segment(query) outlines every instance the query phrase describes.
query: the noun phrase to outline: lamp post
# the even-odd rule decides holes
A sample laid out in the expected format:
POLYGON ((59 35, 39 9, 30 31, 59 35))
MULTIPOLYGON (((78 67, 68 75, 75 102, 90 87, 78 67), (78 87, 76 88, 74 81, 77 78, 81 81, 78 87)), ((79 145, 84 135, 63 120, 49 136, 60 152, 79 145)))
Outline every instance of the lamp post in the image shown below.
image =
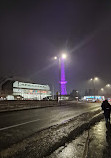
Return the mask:
POLYGON ((66 58, 67 57, 66 54, 63 53, 61 56, 57 57, 55 55, 54 59, 57 60, 58 58, 59 64, 59 76, 60 90, 60 101, 61 99, 61 95, 67 95, 66 86, 67 81, 65 79, 65 70, 64 61, 66 58))
POLYGON ((79 99, 79 96, 78 95, 79 91, 76 91, 76 96, 77 94, 76 98, 78 102, 79 99))
POLYGON ((54 100, 54 85, 52 85, 52 100, 54 100))
POLYGON ((97 77, 93 77, 95 78, 91 78, 90 81, 92 81, 94 89, 94 100, 95 98, 95 81, 98 81, 100 79, 97 77))
POLYGON ((100 91, 103 96, 104 94, 104 88, 101 88, 100 91))
POLYGON ((110 91, 109 91, 111 87, 111 84, 107 84, 106 87, 108 88, 107 91, 107 97, 111 96, 110 95, 110 91))

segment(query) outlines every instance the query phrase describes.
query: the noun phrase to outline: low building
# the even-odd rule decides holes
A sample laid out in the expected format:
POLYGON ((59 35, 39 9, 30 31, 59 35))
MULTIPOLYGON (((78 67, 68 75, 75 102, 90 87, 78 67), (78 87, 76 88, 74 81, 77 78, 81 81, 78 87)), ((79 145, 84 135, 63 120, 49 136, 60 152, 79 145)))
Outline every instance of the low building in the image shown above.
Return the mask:
POLYGON ((44 85, 32 83, 28 83, 24 82, 11 80, 8 80, 2 84, 1 89, 2 91, 2 95, 7 95, 5 96, 9 95, 12 96, 10 95, 14 96, 15 99, 19 98, 19 99, 21 98, 27 100, 27 99, 30 100, 41 100, 46 97, 51 96, 51 93, 49 85, 44 85))
POLYGON ((66 101, 64 100, 69 100, 69 95, 58 95, 58 101, 64 101, 62 100, 66 101))
POLYGON ((83 99, 85 101, 93 102, 97 101, 101 101, 105 100, 105 97, 103 96, 84 96, 83 99))

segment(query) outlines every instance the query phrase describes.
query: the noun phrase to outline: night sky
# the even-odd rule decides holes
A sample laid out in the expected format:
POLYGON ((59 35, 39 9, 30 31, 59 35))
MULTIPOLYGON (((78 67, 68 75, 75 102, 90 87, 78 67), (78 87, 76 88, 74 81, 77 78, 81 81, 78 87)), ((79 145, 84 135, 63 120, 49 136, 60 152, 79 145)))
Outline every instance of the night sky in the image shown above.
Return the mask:
POLYGON ((58 61, 54 61, 53 58, 54 56, 59 55, 62 50, 67 50, 68 53, 65 68, 66 66, 66 80, 68 81, 67 88, 68 93, 73 89, 84 89, 88 80, 92 77, 97 76, 107 83, 111 83, 111 1, 105 0, 62 0, 45 0, 27 1, 9 0, 5 0, 1 3, 0 1, 0 77, 5 76, 15 76, 20 78, 26 80, 37 83, 44 84, 54 85, 56 92, 58 88, 59 70, 58 61))

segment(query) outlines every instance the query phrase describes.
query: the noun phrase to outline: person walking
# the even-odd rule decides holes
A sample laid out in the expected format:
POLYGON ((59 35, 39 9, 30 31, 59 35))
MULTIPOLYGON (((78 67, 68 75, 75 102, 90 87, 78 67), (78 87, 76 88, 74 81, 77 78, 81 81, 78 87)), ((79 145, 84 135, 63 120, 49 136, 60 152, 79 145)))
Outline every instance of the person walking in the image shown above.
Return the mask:
POLYGON ((106 123, 110 122, 110 118, 111 106, 108 101, 109 100, 105 100, 105 102, 104 100, 101 106, 102 110, 104 111, 104 115, 106 122, 106 123))

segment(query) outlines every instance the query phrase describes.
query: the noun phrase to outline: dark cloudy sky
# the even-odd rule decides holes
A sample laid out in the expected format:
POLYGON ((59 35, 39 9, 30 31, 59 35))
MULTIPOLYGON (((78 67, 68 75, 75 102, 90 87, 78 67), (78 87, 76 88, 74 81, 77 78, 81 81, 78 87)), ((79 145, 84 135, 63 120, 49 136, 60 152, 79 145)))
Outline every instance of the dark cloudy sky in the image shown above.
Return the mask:
POLYGON ((66 78, 68 82, 67 86, 68 92, 75 88, 84 88, 83 83, 93 76, 97 76, 106 82, 111 83, 111 16, 111 0, 35 0, 28 1, 20 0, 4 0, 0 5, 0 77, 5 75, 9 76, 14 75, 37 83, 54 85, 57 90, 58 84, 58 61, 53 61, 52 57, 59 54, 60 50, 67 49, 68 53, 68 58, 66 61, 66 78))

